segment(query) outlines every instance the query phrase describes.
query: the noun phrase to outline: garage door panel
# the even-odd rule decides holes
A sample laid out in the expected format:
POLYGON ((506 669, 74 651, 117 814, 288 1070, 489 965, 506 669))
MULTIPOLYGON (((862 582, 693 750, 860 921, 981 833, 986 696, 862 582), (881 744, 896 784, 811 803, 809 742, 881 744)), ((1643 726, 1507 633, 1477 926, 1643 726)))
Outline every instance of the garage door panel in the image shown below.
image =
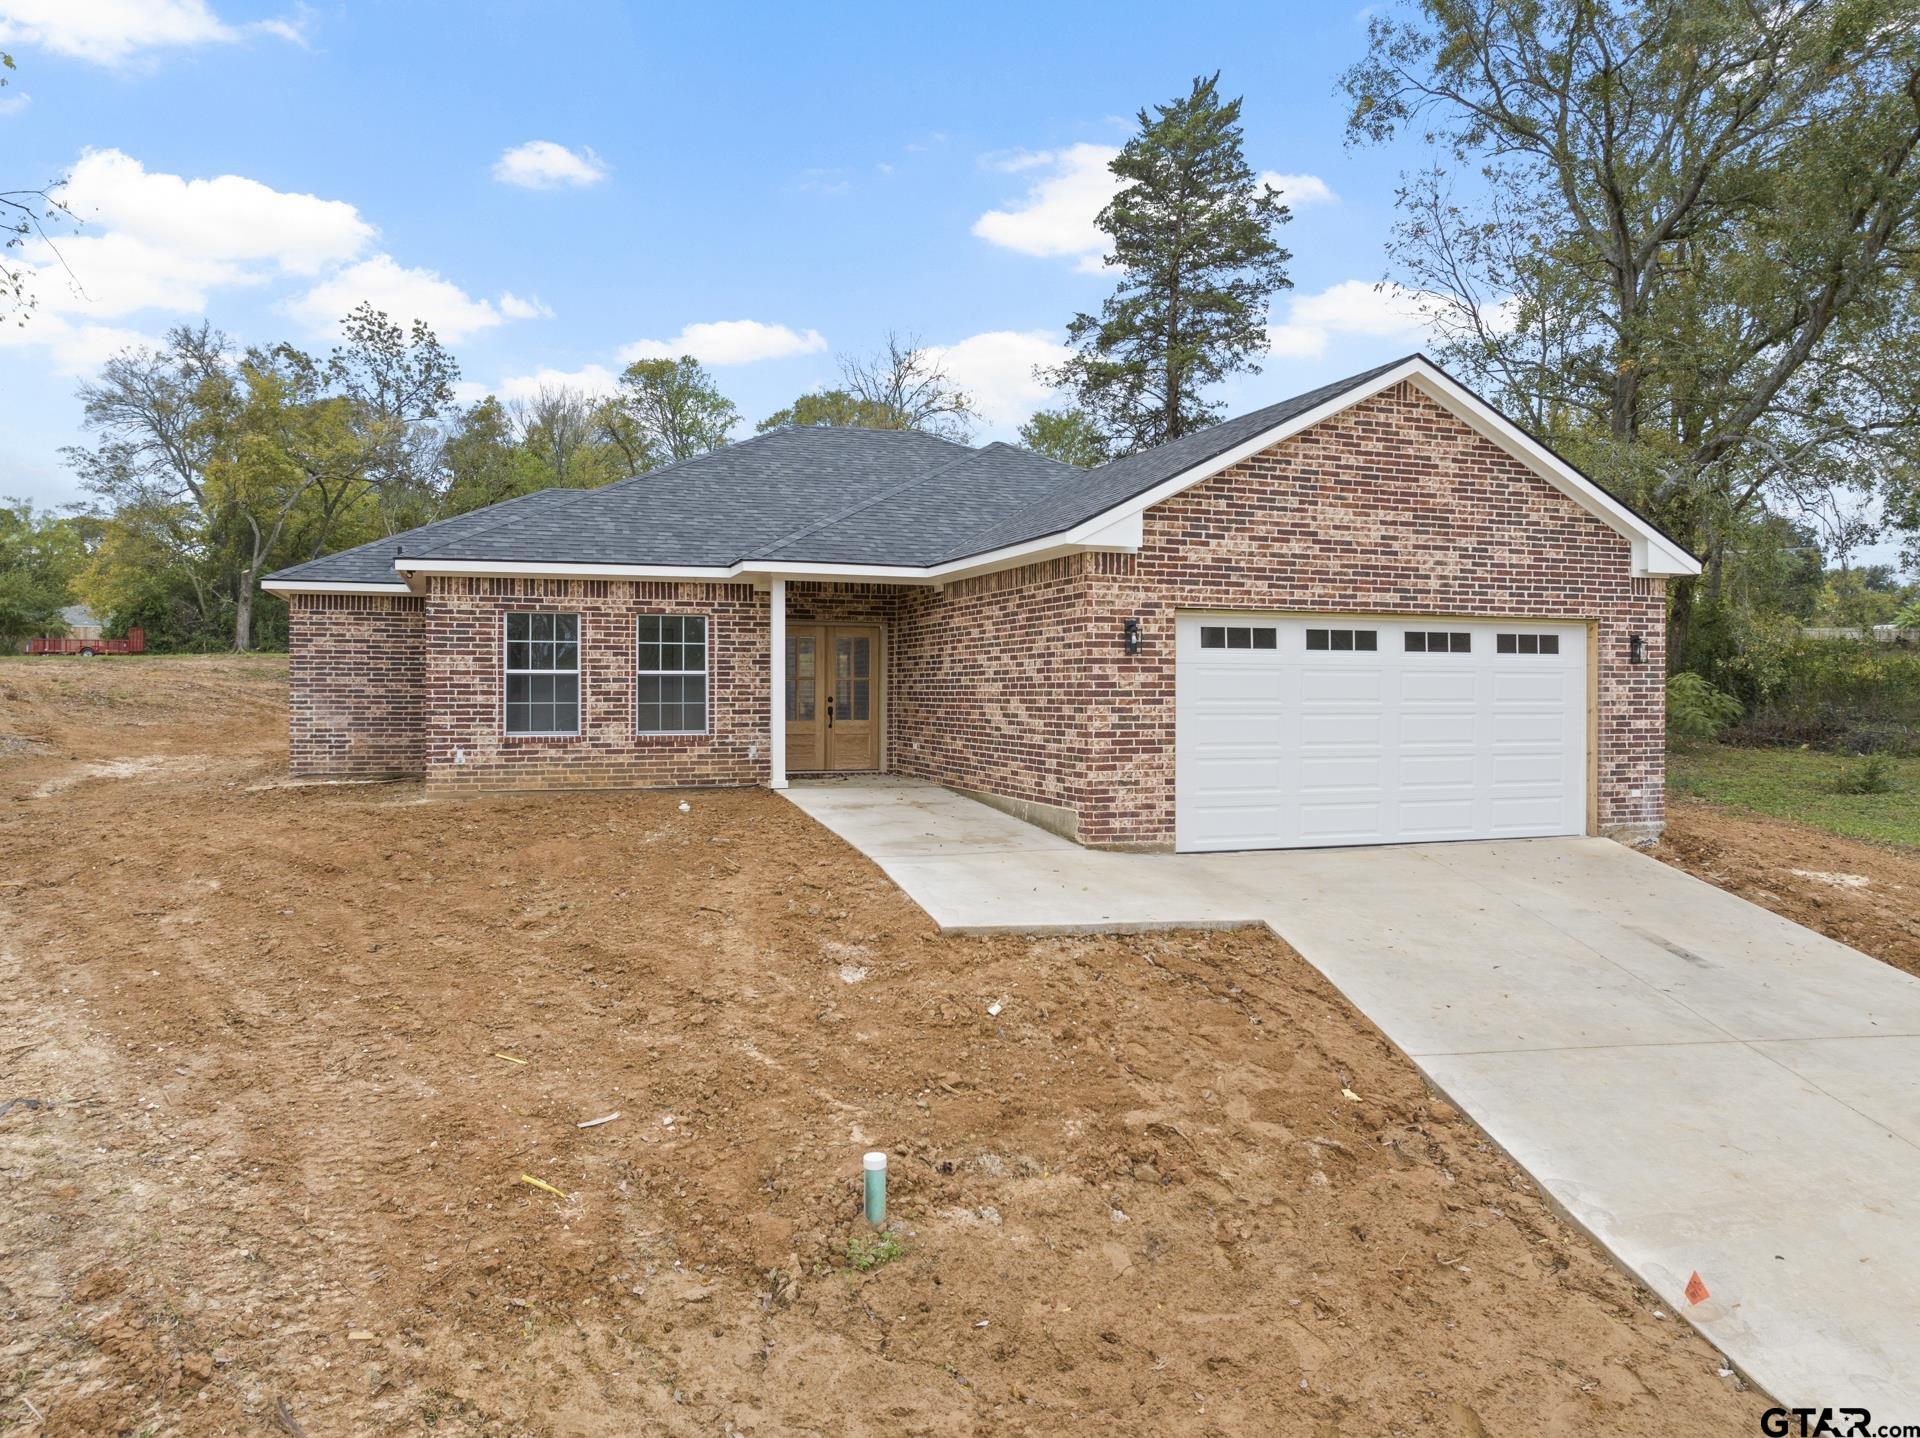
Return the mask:
MULTIPOLYGON (((1550 670, 1536 668, 1524 673, 1496 667, 1492 673, 1493 697, 1495 704, 1560 704, 1564 693, 1564 672, 1557 667, 1550 670)), ((1509 664, 1527 664, 1527 659, 1514 660, 1512 656, 1496 656, 1496 661, 1504 660, 1509 664)))
POLYGON ((1371 842, 1371 836, 1377 834, 1382 826, 1384 805, 1380 802, 1327 802, 1303 801, 1300 806, 1301 821, 1300 837, 1306 843, 1334 844, 1371 842))
POLYGON ((1400 680, 1402 702, 1409 704, 1462 704, 1470 706, 1476 704, 1479 674, 1468 668, 1437 670, 1423 667, 1410 671, 1403 671, 1400 680))
POLYGON ((1563 740, 1565 716, 1559 709, 1543 709, 1534 711, 1495 710, 1485 722, 1489 725, 1491 741, 1494 746, 1557 744, 1563 740))
POLYGON ((1373 705, 1380 701, 1385 676, 1379 669, 1359 666, 1347 654, 1322 659, 1323 668, 1303 667, 1299 670, 1301 701, 1309 705, 1359 702, 1373 705))
MULTIPOLYGON (((1367 791, 1377 791, 1382 782, 1382 765, 1378 756, 1305 756, 1301 764, 1301 783, 1303 790, 1345 789, 1367 791)), ((1274 772, 1279 773, 1281 767, 1276 763, 1274 772)))
MULTIPOLYGON (((1533 785, 1550 786, 1558 793, 1568 760, 1563 749, 1557 746, 1530 752, 1506 752, 1493 754, 1491 761, 1491 778, 1496 791, 1514 785, 1533 785)), ((1279 775, 1280 765, 1276 762, 1273 766, 1274 775, 1279 775)))
POLYGON ((1435 745, 1469 748, 1475 744, 1481 722, 1476 712, 1469 710, 1442 712, 1401 712, 1397 726, 1398 741, 1403 746, 1435 745))
POLYGON ((1207 809, 1209 848, 1272 846, 1275 839, 1281 832, 1281 810, 1276 806, 1269 805, 1260 807, 1219 807, 1207 809))
POLYGON ((1321 746, 1378 748, 1381 742, 1383 715, 1377 710, 1308 710, 1299 715, 1299 739, 1304 750, 1309 751, 1321 746))
POLYGON ((1255 753, 1278 747, 1281 718, 1276 714, 1255 711, 1230 712, 1195 715, 1182 729, 1196 757, 1212 757, 1217 750, 1230 750, 1239 753, 1255 753))
POLYGON ((1376 650, 1307 650, 1304 620, 1242 615, 1237 622, 1274 625, 1277 643, 1270 651, 1200 650, 1198 616, 1181 616, 1177 654, 1176 826, 1178 848, 1189 849, 1284 847, 1517 837, 1584 832, 1587 800, 1587 647, 1584 626, 1457 620, 1402 621, 1315 619, 1311 627, 1367 629, 1376 634, 1376 650), (1499 652, 1499 634, 1555 635, 1555 642, 1499 652), (1445 651, 1426 649, 1432 633, 1468 634, 1466 649, 1450 638, 1445 651), (1407 631, 1421 631, 1420 648, 1406 649, 1407 631))
POLYGON ((1472 798, 1438 801, 1429 801, 1403 798, 1399 806, 1401 835, 1405 841, 1436 841, 1448 839, 1474 837, 1477 806, 1472 798))
POLYGON ((1194 759, 1188 772, 1198 791, 1208 796, 1227 795, 1248 791, 1270 794, 1278 791, 1284 783, 1284 765, 1277 755, 1260 754, 1243 756, 1227 755, 1194 759))
POLYGON ((1234 666, 1209 666, 1193 677, 1192 692, 1198 702, 1212 701, 1239 705, 1282 702, 1285 696, 1283 689, 1287 676, 1276 665, 1248 663, 1234 666))
POLYGON ((1457 786, 1471 790, 1475 780, 1477 757, 1474 753, 1423 753, 1403 751, 1399 757, 1399 779, 1402 789, 1408 791, 1439 786, 1457 786))

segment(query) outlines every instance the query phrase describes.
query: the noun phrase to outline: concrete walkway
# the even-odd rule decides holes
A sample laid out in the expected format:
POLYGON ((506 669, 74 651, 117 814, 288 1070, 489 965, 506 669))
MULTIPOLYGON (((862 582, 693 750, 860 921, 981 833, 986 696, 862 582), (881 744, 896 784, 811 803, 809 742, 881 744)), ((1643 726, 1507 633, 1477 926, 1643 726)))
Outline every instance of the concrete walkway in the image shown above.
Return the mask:
POLYGON ((945 790, 891 780, 794 787, 787 797, 876 862, 945 929, 1095 931, 1265 922, 1322 971, 1585 1227, 1775 1397, 1791 1405, 1869 1407, 1875 1422, 1920 1422, 1920 981, 1610 841, 1586 838, 1218 855, 1096 854, 945 790), (1712 1297, 1689 1306, 1681 1290, 1698 1270, 1712 1297))

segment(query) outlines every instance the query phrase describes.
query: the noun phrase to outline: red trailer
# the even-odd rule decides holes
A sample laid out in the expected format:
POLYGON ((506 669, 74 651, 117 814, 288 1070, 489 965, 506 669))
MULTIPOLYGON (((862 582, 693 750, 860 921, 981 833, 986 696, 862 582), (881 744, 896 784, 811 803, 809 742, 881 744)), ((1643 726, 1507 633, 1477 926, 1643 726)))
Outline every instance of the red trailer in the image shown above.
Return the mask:
POLYGON ((134 627, 122 639, 59 637, 36 637, 29 640, 28 651, 29 655, 78 655, 83 656, 140 654, 144 652, 144 630, 134 627))

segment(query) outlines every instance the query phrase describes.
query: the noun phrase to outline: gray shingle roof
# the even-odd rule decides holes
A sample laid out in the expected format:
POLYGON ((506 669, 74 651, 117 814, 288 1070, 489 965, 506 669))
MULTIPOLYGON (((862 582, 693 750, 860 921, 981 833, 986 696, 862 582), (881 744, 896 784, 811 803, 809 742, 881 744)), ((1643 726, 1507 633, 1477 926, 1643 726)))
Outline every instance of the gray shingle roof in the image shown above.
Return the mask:
POLYGON ((280 571, 268 580, 393 583, 395 556, 508 563, 580 563, 723 568, 748 560, 928 567, 1064 532, 1405 362, 1396 361, 1093 469, 1079 469, 1000 442, 976 449, 912 431, 788 427, 593 490, 546 490, 280 571))
POLYGON ((273 573, 268 582, 279 581, 394 584, 399 580, 392 564, 403 547, 409 550, 460 534, 523 518, 544 506, 585 491, 554 488, 538 491, 302 563, 273 573))

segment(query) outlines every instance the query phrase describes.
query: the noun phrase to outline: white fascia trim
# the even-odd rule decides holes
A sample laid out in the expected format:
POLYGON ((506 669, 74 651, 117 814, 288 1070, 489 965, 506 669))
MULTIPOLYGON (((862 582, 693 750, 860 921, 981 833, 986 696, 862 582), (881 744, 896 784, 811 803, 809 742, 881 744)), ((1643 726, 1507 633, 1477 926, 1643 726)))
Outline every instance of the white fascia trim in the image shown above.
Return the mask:
POLYGON ((406 595, 414 592, 403 582, 288 581, 262 582, 262 589, 266 592, 282 596, 298 594, 389 594, 406 595))
POLYGON ((1421 390, 1538 474, 1632 543, 1635 572, 1640 574, 1687 575, 1700 573, 1700 563, 1597 486, 1424 359, 1414 357, 1362 385, 1349 390, 1183 472, 1066 532, 1058 539, 1084 545, 1129 515, 1138 515, 1199 482, 1333 417, 1347 408, 1404 381, 1413 381, 1421 390))
POLYGON ((642 566, 590 563, 533 563, 512 561, 438 560, 403 557, 396 561, 396 570, 406 574, 441 574, 475 576, 653 578, 724 582, 738 575, 738 566, 642 566))
MULTIPOLYGON (((1123 516, 1085 540, 1071 540, 1058 534, 929 567, 870 565, 749 559, 728 566, 689 567, 549 562, 480 561, 401 558, 396 566, 407 575, 444 574, 448 575, 654 579, 685 580, 715 583, 751 581, 762 588, 775 577, 934 585, 992 570, 1089 549, 1138 549, 1142 528, 1136 517, 1123 516)), ((403 585, 396 592, 413 592, 403 585)))

